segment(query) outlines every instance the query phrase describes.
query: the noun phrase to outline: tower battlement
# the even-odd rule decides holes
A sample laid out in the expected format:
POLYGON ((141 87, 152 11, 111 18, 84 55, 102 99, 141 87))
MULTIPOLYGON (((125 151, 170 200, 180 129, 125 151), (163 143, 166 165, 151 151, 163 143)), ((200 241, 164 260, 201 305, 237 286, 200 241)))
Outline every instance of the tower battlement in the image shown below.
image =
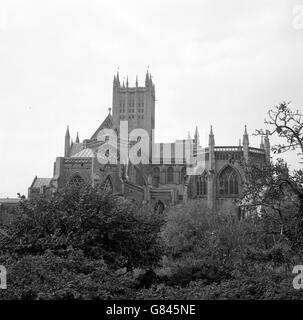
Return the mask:
POLYGON ((151 137, 152 135, 152 131, 155 127, 155 87, 152 80, 151 74, 147 71, 145 79, 145 86, 139 86, 138 77, 136 77, 135 86, 131 87, 129 85, 128 77, 121 84, 119 73, 114 76, 113 87, 113 102, 112 100, 113 118, 118 125, 121 121, 128 121, 129 132, 137 128, 145 129, 151 137))

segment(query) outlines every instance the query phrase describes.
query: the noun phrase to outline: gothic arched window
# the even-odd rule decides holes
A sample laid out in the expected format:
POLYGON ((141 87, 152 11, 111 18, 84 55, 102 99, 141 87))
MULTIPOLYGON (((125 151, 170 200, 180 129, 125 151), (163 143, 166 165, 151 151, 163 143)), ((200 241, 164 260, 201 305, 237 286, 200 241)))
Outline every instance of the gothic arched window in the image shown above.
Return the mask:
POLYGON ((157 167, 156 166, 153 170, 153 186, 155 187, 159 187, 160 179, 160 169, 157 167))
POLYGON ((70 180, 68 184, 70 186, 79 188, 83 186, 85 183, 84 179, 78 174, 77 174, 73 176, 70 180))
POLYGON ((239 181, 237 173, 231 166, 227 166, 220 174, 219 179, 219 194, 222 195, 238 195, 239 193, 239 181))
POLYGON ((174 182, 174 176, 173 178, 174 172, 173 167, 169 167, 167 170, 167 183, 170 184, 174 182))
POLYGON ((180 178, 181 184, 184 184, 185 180, 186 172, 186 167, 183 167, 180 174, 181 175, 180 178))
POLYGON ((103 183, 101 187, 102 191, 105 193, 111 193, 113 190, 112 183, 110 177, 107 177, 103 183))
POLYGON ((198 196, 202 196, 207 195, 207 176, 205 171, 203 174, 197 177, 197 194, 198 196))
POLYGON ((142 186, 144 185, 144 181, 142 173, 138 170, 140 169, 135 169, 135 184, 140 185, 138 186, 142 186))

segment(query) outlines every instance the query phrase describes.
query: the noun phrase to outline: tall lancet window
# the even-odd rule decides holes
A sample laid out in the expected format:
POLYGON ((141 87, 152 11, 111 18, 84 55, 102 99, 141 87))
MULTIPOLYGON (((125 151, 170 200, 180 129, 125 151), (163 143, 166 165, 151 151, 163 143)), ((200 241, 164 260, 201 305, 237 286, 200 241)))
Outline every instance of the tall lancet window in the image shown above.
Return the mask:
POLYGON ((207 176, 205 171, 203 174, 197 177, 197 196, 203 196, 207 195, 207 176))
POLYGON ((110 177, 107 177, 104 182, 103 182, 101 186, 101 190, 105 193, 112 193, 113 189, 112 183, 110 177))
POLYGON ((182 167, 181 173, 180 174, 180 178, 181 184, 184 184, 185 182, 186 173, 187 173, 186 167, 182 167))
POLYGON ((142 173, 139 169, 135 169, 135 184, 139 185, 140 186, 144 186, 144 179, 142 173))
POLYGON ((160 169, 157 167, 156 166, 153 170, 153 186, 155 187, 159 187, 160 179, 160 169))
POLYGON ((174 181, 174 172, 173 167, 169 167, 167 170, 167 184, 172 184, 174 181))
POLYGON ((219 194, 222 195, 238 195, 239 193, 239 180, 237 172, 230 166, 228 166, 220 173, 219 180, 219 194))

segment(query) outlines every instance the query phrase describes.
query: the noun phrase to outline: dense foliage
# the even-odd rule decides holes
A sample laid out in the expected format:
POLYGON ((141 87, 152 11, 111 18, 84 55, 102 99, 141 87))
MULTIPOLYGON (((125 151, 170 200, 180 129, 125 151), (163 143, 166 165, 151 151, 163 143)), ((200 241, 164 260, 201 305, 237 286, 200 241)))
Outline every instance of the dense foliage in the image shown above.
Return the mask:
POLYGON ((162 245, 158 234, 163 223, 163 217, 141 207, 136 203, 119 197, 103 194, 96 189, 87 186, 82 189, 67 189, 60 193, 55 194, 52 198, 40 198, 21 201, 14 220, 0 236, 0 264, 5 266, 8 271, 8 290, 0 290, 0 298, 17 299, 39 299, 95 298, 102 299, 120 296, 121 291, 124 295, 130 285, 125 286, 136 268, 151 268, 157 264, 162 255, 162 245))
MULTIPOLYGON (((275 212, 253 215, 240 221, 232 216, 212 214, 202 203, 195 201, 172 208, 162 217, 139 209, 136 204, 125 200, 100 195, 94 190, 87 190, 75 195, 77 200, 73 200, 74 208, 68 207, 64 210, 63 203, 72 196, 70 191, 55 197, 52 205, 50 200, 44 199, 23 202, 20 207, 18 219, 11 225, 1 239, 1 250, 0 263, 8 268, 8 289, 0 291, 0 299, 197 299, 288 299, 303 298, 302 292, 294 290, 292 286, 292 268, 303 261, 303 253, 292 245, 292 240, 281 232, 281 221, 275 212), (99 207, 100 203, 112 212, 112 218, 99 207), (62 204, 59 211, 54 211, 59 202, 62 204), (91 200, 100 196, 99 200, 92 204, 91 200), (86 215, 82 210, 83 206, 90 214, 86 215)), ((286 227, 294 230, 291 218, 297 208, 287 208, 290 217, 284 222, 286 227)))
POLYGON ((64 254, 66 249, 82 250, 85 256, 90 259, 103 259, 108 263, 116 267, 124 267, 128 268, 150 266, 156 263, 161 255, 161 247, 158 236, 162 221, 161 216, 153 214, 134 203, 121 198, 103 194, 97 190, 87 186, 82 189, 67 189, 51 198, 40 198, 29 201, 25 200, 20 203, 14 223, 9 228, 9 237, 5 237, 2 241, 1 251, 12 253, 22 256, 43 254, 48 249, 58 255, 64 254))

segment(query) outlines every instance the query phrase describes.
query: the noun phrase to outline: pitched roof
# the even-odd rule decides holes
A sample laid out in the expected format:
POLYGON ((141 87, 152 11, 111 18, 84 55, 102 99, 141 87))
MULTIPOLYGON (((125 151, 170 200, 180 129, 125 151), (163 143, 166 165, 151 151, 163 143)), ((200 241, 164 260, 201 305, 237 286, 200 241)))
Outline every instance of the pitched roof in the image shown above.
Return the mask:
POLYGON ((73 158, 94 158, 95 156, 95 154, 92 149, 87 148, 85 149, 84 149, 77 153, 71 156, 73 158))
POLYGON ((91 138, 91 140, 96 139, 98 134, 101 130, 106 128, 109 129, 118 129, 118 127, 114 120, 114 119, 111 114, 108 114, 108 115, 97 130, 93 135, 91 138))
POLYGON ((50 185, 52 178, 40 178, 36 177, 32 185, 32 188, 40 188, 44 186, 50 186, 50 185))
POLYGON ((81 143, 72 143, 71 148, 71 154, 70 152, 71 156, 72 156, 77 153, 79 153, 82 149, 83 151, 83 144, 81 143))

